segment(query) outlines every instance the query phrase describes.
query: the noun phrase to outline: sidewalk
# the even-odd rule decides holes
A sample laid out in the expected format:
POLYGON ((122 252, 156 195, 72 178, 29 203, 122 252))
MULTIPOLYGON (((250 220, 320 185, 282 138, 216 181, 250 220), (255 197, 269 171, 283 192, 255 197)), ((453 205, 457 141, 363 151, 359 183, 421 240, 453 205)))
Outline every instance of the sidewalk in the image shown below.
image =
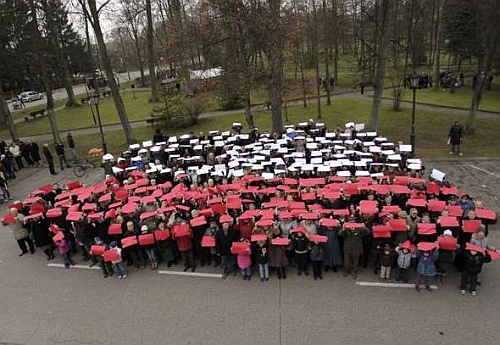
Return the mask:
MULTIPOLYGON (((423 110, 453 117, 468 117, 468 110, 463 109, 423 104, 417 104, 417 112, 423 110)), ((369 93, 363 95, 349 91, 339 91, 331 95, 332 100, 345 99, 356 99, 368 102, 371 102, 373 96, 369 93)), ((239 114, 243 113, 245 109, 236 109, 234 110, 205 112, 200 115, 200 119, 239 114)), ((61 136, 65 136, 69 131, 74 135, 91 134, 96 133, 98 126, 76 129, 65 131, 61 131, 61 136)), ((19 138, 22 140, 43 141, 51 141, 53 136, 49 133, 39 135, 19 138)), ((477 118, 488 119, 496 119, 500 118, 500 113, 496 113, 481 111, 477 111, 477 118)), ((149 120, 147 118, 140 120, 130 121, 132 128, 140 128, 149 126, 151 125, 145 121, 149 120)), ((103 131, 117 131, 122 130, 121 123, 113 124, 103 125, 103 131)), ((258 104, 251 107, 251 111, 261 111, 266 109, 264 104, 258 104)), ((405 109, 412 109, 412 102, 405 101, 401 101, 401 107, 405 109)), ((303 105, 303 101, 301 99, 288 102, 287 106, 303 105)), ((391 105, 393 100, 382 98, 382 104, 387 105, 391 105)), ((306 101, 311 104, 316 102, 318 98, 310 98, 306 101)), ((327 98, 325 96, 321 98, 327 98)))

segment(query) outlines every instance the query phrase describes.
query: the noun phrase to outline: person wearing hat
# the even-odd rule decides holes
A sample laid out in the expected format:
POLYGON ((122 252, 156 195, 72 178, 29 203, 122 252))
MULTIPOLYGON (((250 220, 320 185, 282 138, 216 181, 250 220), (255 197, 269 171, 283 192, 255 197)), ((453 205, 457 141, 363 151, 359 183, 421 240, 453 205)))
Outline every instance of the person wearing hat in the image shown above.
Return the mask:
POLYGON ((418 259, 417 269, 418 277, 415 286, 416 291, 420 292, 420 286, 423 282, 427 290, 430 292, 432 291, 430 287, 429 277, 436 276, 436 269, 435 262, 437 261, 439 254, 437 250, 426 250, 417 249, 417 261, 418 259))
POLYGON ((16 208, 11 208, 9 212, 14 219, 12 223, 9 224, 10 227, 21 251, 20 255, 18 256, 22 256, 28 252, 27 243, 29 248, 30 253, 33 254, 35 250, 33 243, 29 236, 29 232, 24 223, 24 215, 20 214, 16 208))

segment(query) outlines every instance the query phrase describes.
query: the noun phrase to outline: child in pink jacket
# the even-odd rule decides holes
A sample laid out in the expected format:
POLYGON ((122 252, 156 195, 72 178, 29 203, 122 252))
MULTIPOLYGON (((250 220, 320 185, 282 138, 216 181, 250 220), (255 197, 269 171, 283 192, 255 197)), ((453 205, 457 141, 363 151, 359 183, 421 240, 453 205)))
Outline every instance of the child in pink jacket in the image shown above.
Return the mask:
POLYGON ((70 248, 66 240, 65 239, 61 239, 56 242, 57 247, 60 254, 63 260, 64 264, 66 268, 70 268, 70 265, 75 265, 75 264, 71 256, 71 253, 70 248))
POLYGON ((247 244, 247 248, 245 252, 237 254, 237 260, 238 266, 241 270, 243 278, 243 280, 250 280, 251 278, 251 264, 252 266, 250 243, 247 239, 243 238, 242 237, 239 241, 247 244))

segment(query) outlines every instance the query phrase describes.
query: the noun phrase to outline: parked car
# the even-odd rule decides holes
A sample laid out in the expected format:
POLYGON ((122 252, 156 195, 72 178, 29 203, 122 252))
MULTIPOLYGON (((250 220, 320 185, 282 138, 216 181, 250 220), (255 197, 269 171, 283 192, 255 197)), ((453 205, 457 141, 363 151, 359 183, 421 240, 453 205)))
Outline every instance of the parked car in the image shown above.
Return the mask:
POLYGON ((18 95, 18 98, 22 100, 24 102, 30 102, 38 100, 43 99, 43 95, 44 94, 33 91, 25 91, 18 95))

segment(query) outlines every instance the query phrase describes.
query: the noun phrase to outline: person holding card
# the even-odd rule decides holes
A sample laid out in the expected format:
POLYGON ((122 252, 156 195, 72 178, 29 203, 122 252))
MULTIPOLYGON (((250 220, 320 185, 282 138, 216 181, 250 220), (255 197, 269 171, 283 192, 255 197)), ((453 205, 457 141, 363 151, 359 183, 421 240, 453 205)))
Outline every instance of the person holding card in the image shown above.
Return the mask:
POLYGON ((21 251, 20 255, 18 256, 22 256, 28 252, 27 244, 32 255, 35 251, 33 243, 29 236, 29 232, 24 223, 24 215, 20 214, 16 208, 10 208, 10 217, 12 217, 12 222, 9 224, 15 238, 21 251))
POLYGON ((196 263, 194 258, 193 243, 193 233, 188 224, 183 222, 182 218, 178 214, 176 217, 176 223, 174 223, 172 233, 172 239, 176 241, 178 249, 181 254, 184 266, 183 272, 187 272, 191 267, 191 272, 195 272, 196 268, 196 263))
POLYGON ((260 279, 261 282, 270 280, 269 279, 269 252, 268 248, 267 241, 258 241, 255 247, 255 257, 259 267, 259 271, 260 279))
POLYGON ((417 256, 418 262, 417 269, 418 277, 415 286, 416 291, 420 292, 420 286, 423 282, 427 290, 431 293, 429 278, 436 275, 436 270, 435 263, 438 258, 439 254, 437 250, 430 250, 419 249, 417 252, 417 256))
POLYGON ((367 233, 365 228, 354 228, 346 227, 346 222, 343 227, 339 232, 339 236, 344 237, 344 261, 345 265, 344 277, 346 277, 350 274, 352 274, 353 279, 357 279, 357 266, 358 260, 360 256, 363 252, 363 238, 367 233))
POLYGON ((395 250, 397 254, 398 274, 396 281, 402 281, 407 284, 408 280, 408 269, 410 268, 412 259, 411 246, 410 241, 406 241, 406 242, 399 245, 395 250))
POLYGON ((54 247, 53 242, 51 238, 50 232, 48 229, 48 224, 45 218, 40 214, 31 219, 27 225, 33 237, 33 240, 37 248, 41 248, 47 257, 47 260, 51 260, 55 258, 54 253, 54 247))
POLYGON ((303 272, 305 275, 309 275, 307 264, 309 244, 309 241, 305 234, 306 230, 304 228, 300 228, 300 231, 297 231, 291 234, 291 240, 294 250, 297 268, 297 274, 300 276, 303 272))
MULTIPOLYGON (((220 262, 219 258, 217 255, 216 251, 216 247, 211 247, 207 248, 202 248, 202 256, 203 260, 207 263, 208 266, 210 266, 213 259, 214 264, 213 266, 214 268, 219 266, 220 262)), ((215 219, 210 219, 209 226, 206 230, 204 235, 207 236, 211 236, 209 237, 215 238, 216 234, 219 230, 219 228, 215 219)))
POLYGON ((221 220, 222 224, 222 228, 217 232, 215 236, 216 246, 216 252, 217 256, 221 258, 221 260, 223 271, 223 280, 231 273, 236 276, 236 263, 235 256, 231 252, 231 247, 233 242, 237 242, 239 238, 237 233, 230 225, 230 219, 225 219, 221 220))
POLYGON ((472 296, 477 296, 477 286, 478 276, 482 269, 483 264, 491 261, 491 257, 488 251, 480 252, 481 248, 473 245, 469 248, 465 250, 467 251, 464 259, 464 270, 461 276, 461 283, 460 287, 462 295, 465 295, 467 292, 467 288, 470 283, 470 291, 472 296))
POLYGON ((113 260, 110 261, 113 265, 119 279, 123 279, 127 278, 127 273, 128 275, 127 269, 123 262, 122 257, 122 249, 118 247, 117 248, 117 243, 116 241, 112 241, 109 246, 110 247, 110 251, 114 251, 115 256, 113 260))
MULTIPOLYGON (((452 267, 454 258, 453 258, 455 251, 447 248, 443 248, 439 247, 439 257, 436 263, 437 269, 440 279, 441 283, 443 283, 445 277, 452 267)), ((454 240, 451 230, 448 229, 443 232, 443 235, 439 239, 440 242, 443 239, 441 238, 454 240)), ((459 245, 456 245, 454 249, 458 249, 459 245)), ((456 244, 456 240, 455 243, 456 244)))
POLYGON ((65 266, 68 270, 70 267, 70 265, 75 265, 75 263, 72 258, 70 248, 68 244, 64 238, 61 238, 63 239, 56 241, 56 245, 61 256, 63 260, 65 266))
POLYGON ((237 253, 237 260, 238 266, 240 269, 242 273, 243 280, 251 280, 251 265, 252 265, 250 241, 244 238, 240 238, 240 243, 242 243, 246 245, 245 249, 237 253))

